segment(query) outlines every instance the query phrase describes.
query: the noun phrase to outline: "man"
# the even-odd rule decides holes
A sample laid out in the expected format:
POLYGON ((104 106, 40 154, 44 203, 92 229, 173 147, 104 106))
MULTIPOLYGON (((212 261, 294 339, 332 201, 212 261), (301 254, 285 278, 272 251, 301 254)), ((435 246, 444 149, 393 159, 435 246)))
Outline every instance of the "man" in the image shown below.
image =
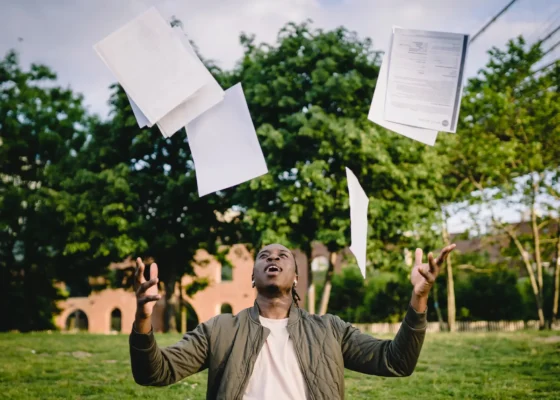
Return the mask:
POLYGON ((197 326, 193 331, 186 333, 181 341, 167 348, 159 348, 155 341, 150 320, 154 304, 160 297, 157 292, 157 265, 151 264, 149 282, 144 279, 144 264, 138 258, 136 276, 137 313, 130 339, 130 350, 132 370, 135 381, 141 385, 160 386, 169 385, 200 371, 208 369, 207 399, 259 400, 266 399, 280 400, 285 399, 344 399, 344 368, 368 374, 389 377, 402 377, 411 375, 417 363, 426 331, 426 315, 428 294, 443 262, 456 245, 447 246, 436 260, 430 252, 427 264, 422 264, 422 251, 417 249, 411 279, 413 286, 412 298, 406 316, 394 340, 380 340, 365 334, 333 315, 312 315, 299 308, 297 302, 297 267, 293 254, 282 245, 274 244, 265 247, 257 254, 253 271, 253 284, 258 293, 254 306, 235 315, 223 314, 197 326))

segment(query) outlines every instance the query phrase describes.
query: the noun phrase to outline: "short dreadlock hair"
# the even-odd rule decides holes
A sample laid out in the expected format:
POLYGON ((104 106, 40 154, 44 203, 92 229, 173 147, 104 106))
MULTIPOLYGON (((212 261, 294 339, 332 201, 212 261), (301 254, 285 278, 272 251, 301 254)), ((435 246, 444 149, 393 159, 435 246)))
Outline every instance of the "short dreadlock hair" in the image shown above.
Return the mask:
MULTIPOLYGON (((292 295, 293 301, 295 304, 298 309, 299 307, 299 303, 298 303, 301 299, 299 295, 296 290, 296 283, 294 282, 292 286, 292 295)), ((300 275, 298 273, 298 267, 295 255, 292 252, 292 255, 294 259, 295 269, 296 275, 300 275)))

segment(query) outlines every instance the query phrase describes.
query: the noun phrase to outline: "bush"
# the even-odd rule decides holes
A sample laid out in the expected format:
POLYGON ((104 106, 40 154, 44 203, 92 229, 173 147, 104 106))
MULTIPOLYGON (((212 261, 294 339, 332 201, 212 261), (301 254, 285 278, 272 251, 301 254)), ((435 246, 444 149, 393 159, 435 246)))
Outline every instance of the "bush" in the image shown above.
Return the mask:
POLYGON ((458 279, 456 285, 456 305, 458 309, 462 309, 461 313, 457 313, 457 319, 464 320, 485 320, 489 321, 506 320, 518 320, 525 319, 527 315, 526 305, 522 296, 517 286, 517 275, 512 271, 505 269, 497 269, 489 273, 470 273, 466 278, 458 279))
MULTIPOLYGON (((359 316, 362 312, 362 308, 364 308, 364 302, 366 290, 362 276, 358 268, 347 267, 343 269, 341 273, 333 277, 331 293, 329 301, 328 312, 336 315, 346 321, 357 322, 363 321, 359 316)), ((322 293, 322 289, 316 293, 322 293)), ((319 300, 320 304, 320 296, 318 296, 319 300)))
MULTIPOLYGON (((412 289, 407 271, 389 272, 376 271, 364 281, 357 266, 345 267, 340 274, 333 277, 332 288, 328 312, 337 315, 346 321, 358 323, 381 322, 400 322, 404 317, 411 297, 412 289)), ((455 275, 456 319, 460 321, 486 320, 490 321, 503 320, 532 320, 537 318, 535 302, 529 280, 525 278, 519 279, 515 272, 500 266, 490 266, 491 272, 486 273, 458 271, 455 275)), ((447 300, 446 275, 440 275, 436 281, 438 305, 441 311, 443 320, 447 321, 447 300)), ((553 297, 553 282, 551 276, 545 274, 545 318, 550 319, 553 297)), ((435 302, 435 291, 432 290, 428 304, 428 317, 430 321, 437 321, 435 302)))
MULTIPOLYGON (((519 279, 517 287, 523 299, 525 307, 525 314, 524 319, 527 320, 531 319, 534 320, 538 318, 537 313, 536 301, 530 281, 528 277, 519 279)), ((543 272, 543 277, 544 291, 543 295, 544 299, 544 315, 546 320, 551 320, 552 316, 552 312, 554 288, 554 277, 543 272)))
POLYGON ((391 273, 375 271, 373 276, 364 281, 357 267, 348 267, 343 269, 341 275, 336 275, 333 279, 328 311, 347 321, 359 323, 368 322, 400 322, 406 312, 410 299, 412 288, 408 276, 404 273, 391 273))

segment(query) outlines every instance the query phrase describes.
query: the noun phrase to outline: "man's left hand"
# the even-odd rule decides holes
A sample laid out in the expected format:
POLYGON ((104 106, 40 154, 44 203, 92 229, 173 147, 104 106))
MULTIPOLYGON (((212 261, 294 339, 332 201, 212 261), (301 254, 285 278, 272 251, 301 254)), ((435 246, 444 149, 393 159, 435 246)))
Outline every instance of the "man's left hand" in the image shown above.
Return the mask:
POLYGON ((435 260, 431 251, 428 255, 428 264, 422 264, 423 253, 421 249, 416 249, 415 256, 415 264, 411 274, 411 282, 415 288, 413 293, 415 297, 424 298, 426 299, 440 271, 441 267, 450 253, 456 247, 455 243, 444 248, 435 260))

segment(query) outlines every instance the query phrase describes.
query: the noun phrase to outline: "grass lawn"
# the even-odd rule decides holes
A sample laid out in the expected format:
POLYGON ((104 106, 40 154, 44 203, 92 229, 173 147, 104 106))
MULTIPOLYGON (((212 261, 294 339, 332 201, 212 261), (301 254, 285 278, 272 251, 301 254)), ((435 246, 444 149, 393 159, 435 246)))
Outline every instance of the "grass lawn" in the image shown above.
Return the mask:
MULTIPOLYGON (((416 370, 412 377, 399 379, 372 377, 348 371, 346 375, 346 398, 352 399, 560 399, 560 337, 558 332, 527 332, 513 333, 429 334, 416 370)), ((166 399, 204 399, 206 390, 206 373, 199 374, 167 388, 147 388, 136 385, 130 375, 127 335, 109 336, 84 334, 68 335, 53 333, 13 334, 0 334, 0 399, 166 399)), ((179 335, 160 335, 156 336, 160 345, 168 345, 179 339, 179 335)))

